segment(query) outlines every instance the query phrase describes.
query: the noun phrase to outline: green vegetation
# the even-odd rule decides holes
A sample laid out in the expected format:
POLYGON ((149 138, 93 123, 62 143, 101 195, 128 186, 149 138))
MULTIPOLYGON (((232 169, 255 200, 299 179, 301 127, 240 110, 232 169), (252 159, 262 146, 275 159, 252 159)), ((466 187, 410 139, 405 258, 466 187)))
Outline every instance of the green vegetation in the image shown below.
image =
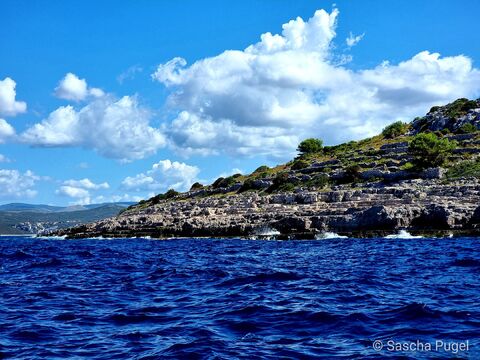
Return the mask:
POLYGON ((289 181, 289 176, 287 172, 279 172, 273 180, 273 184, 267 189, 267 192, 284 191, 292 191, 295 187, 296 183, 289 181))
POLYGON ((264 165, 260 166, 252 173, 255 174, 262 173, 267 171, 271 169, 268 166, 264 165))
POLYGON ((167 200, 175 197, 181 194, 173 189, 169 189, 168 191, 163 194, 159 194, 155 196, 150 199, 149 200, 151 204, 157 204, 162 200, 167 200))
POLYGON ((314 187, 320 189, 322 189, 326 187, 329 183, 329 177, 325 174, 319 174, 304 184, 308 187, 314 187))
POLYGON ((446 110, 446 115, 451 118, 455 118, 462 115, 466 114, 469 110, 478 107, 477 102, 473 100, 469 100, 465 98, 461 98, 445 106, 446 110))
POLYGON ((216 180, 212 185, 212 188, 216 189, 221 188, 226 188, 231 186, 237 183, 239 179, 242 175, 240 174, 235 174, 233 175, 225 178, 221 177, 216 180))
POLYGON ((345 175, 342 182, 345 183, 351 183, 360 180, 360 177, 361 167, 357 165, 350 165, 352 166, 348 166, 345 170, 345 175))
POLYGON ((430 167, 441 166, 445 164, 449 156, 456 147, 458 142, 454 141, 450 141, 447 139, 439 139, 434 133, 420 133, 413 138, 413 139, 409 144, 408 152, 413 156, 413 163, 417 168, 422 169, 430 167))
POLYGON ((321 152, 323 147, 323 141, 319 139, 314 138, 310 138, 302 141, 298 146, 297 151, 302 155, 321 152))
POLYGON ((463 177, 473 177, 480 178, 480 158, 469 161, 463 161, 456 164, 449 168, 446 174, 446 179, 455 179, 463 177))
POLYGON ((400 170, 411 171, 415 169, 415 166, 410 162, 408 162, 406 163, 399 168, 402 169, 400 170))
POLYGON ((294 161, 291 167, 292 170, 300 170, 306 168, 310 166, 310 163, 304 160, 300 159, 294 161))
POLYGON ((388 139, 392 139, 405 134, 408 130, 409 125, 403 122, 399 121, 398 121, 389 125, 383 129, 382 134, 384 137, 388 139))
POLYGON ((200 189, 204 188, 204 185, 198 182, 196 182, 191 186, 190 191, 200 190, 200 189))
POLYGON ((463 125, 455 132, 458 134, 464 134, 473 133, 477 131, 477 127, 470 123, 467 123, 463 125))
MULTIPOLYGON (((333 156, 359 149, 361 146, 360 142, 352 141, 348 142, 333 146, 326 146, 322 149, 324 154, 333 156)), ((365 139, 367 142, 374 138, 369 138, 371 139, 365 139)))

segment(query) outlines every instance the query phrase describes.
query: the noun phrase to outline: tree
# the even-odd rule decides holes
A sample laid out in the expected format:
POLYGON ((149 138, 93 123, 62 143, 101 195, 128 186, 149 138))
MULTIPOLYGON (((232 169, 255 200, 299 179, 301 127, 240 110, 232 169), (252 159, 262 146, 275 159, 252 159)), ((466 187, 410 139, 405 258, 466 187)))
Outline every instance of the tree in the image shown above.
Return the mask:
POLYGON ((433 133, 420 133, 413 138, 409 145, 408 151, 413 157, 413 162, 416 167, 422 169, 430 167, 440 166, 444 165, 448 157, 457 146, 457 142, 446 139, 440 139, 433 133))
POLYGON ((403 135, 407 132, 408 128, 408 124, 405 123, 400 121, 398 121, 389 125, 383 129, 382 134, 385 138, 394 138, 403 135))
POLYGON ((323 141, 319 139, 313 138, 309 138, 304 140, 298 145, 297 151, 301 153, 301 155, 320 152, 322 150, 323 146, 323 141))

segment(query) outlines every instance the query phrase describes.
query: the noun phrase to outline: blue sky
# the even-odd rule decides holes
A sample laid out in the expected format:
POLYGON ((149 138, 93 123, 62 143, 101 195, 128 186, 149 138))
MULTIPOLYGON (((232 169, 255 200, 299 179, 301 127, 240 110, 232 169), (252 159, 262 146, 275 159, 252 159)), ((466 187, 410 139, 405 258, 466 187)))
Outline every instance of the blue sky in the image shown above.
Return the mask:
POLYGON ((7 0, 0 2, 0 142, 0 203, 21 202, 67 204, 140 199, 173 187, 185 191, 193 181, 209 182, 223 174, 252 171, 261 164, 275 165, 291 158, 300 139, 311 136, 321 137, 328 144, 374 135, 388 123, 424 114, 434 104, 441 104, 459 97, 478 97, 480 93, 478 30, 476 17, 480 8, 478 1, 338 1, 334 3, 322 1, 59 1, 37 2, 7 0))

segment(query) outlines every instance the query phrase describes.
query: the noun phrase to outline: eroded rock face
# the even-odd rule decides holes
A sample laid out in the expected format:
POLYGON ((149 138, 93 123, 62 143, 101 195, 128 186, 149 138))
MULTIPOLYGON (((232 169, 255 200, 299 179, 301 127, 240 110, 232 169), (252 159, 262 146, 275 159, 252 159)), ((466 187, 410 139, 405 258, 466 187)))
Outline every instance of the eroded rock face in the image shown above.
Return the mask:
POLYGON ((265 195, 249 192, 239 194, 200 198, 186 198, 161 202, 153 206, 143 208, 137 207, 116 217, 70 229, 58 231, 57 235, 66 235, 72 237, 90 237, 94 236, 115 237, 150 236, 154 237, 189 236, 211 236, 215 237, 236 236, 250 236, 265 228, 273 229, 284 235, 296 235, 315 234, 322 231, 328 231, 352 233, 370 231, 421 230, 428 229, 439 230, 474 229, 480 227, 480 185, 477 180, 461 181, 447 185, 437 180, 414 179, 402 181, 393 185, 378 187, 365 187, 357 189, 339 186, 329 191, 302 191, 265 195))

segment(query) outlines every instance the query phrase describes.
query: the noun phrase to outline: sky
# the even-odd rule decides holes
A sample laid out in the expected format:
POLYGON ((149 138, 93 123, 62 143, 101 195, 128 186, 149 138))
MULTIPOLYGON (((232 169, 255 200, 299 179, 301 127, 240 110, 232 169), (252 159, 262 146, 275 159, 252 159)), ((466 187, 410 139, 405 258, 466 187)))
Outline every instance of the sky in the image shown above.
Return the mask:
POLYGON ((477 22, 480 5, 479 1, 294 1, 280 0, 204 1, 182 0, 48 1, 2 0, 0 6, 0 203, 21 202, 66 205, 140 200, 173 188, 187 191, 193 182, 210 183, 218 177, 239 173, 249 173, 261 165, 273 166, 291 159, 299 142, 307 137, 319 137, 328 145, 375 135, 386 125, 398 120, 407 121, 426 113, 431 106, 444 104, 459 97, 478 98, 480 94, 480 51, 477 22))

